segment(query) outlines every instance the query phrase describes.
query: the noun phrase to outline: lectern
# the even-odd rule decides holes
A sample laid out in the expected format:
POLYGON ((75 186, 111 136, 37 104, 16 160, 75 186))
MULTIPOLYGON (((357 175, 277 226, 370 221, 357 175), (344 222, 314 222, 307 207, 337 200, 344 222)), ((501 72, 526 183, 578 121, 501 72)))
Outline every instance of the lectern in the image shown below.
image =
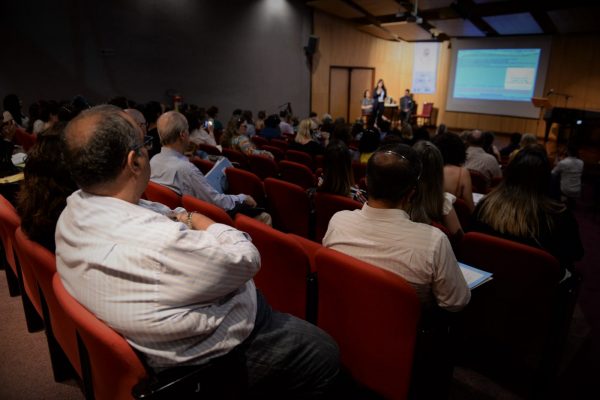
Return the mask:
POLYGON ((534 106, 542 109, 551 107, 551 105, 547 97, 533 97, 532 96, 531 101, 534 106))
MULTIPOLYGON (((544 109, 546 109, 551 108, 551 104, 548 99, 549 98, 543 97, 532 97, 531 100, 532 103, 535 107, 540 108, 540 115, 537 122, 536 127, 536 135, 539 128, 539 124, 544 115, 544 109)), ((547 134, 546 137, 545 141, 547 141, 547 134)))

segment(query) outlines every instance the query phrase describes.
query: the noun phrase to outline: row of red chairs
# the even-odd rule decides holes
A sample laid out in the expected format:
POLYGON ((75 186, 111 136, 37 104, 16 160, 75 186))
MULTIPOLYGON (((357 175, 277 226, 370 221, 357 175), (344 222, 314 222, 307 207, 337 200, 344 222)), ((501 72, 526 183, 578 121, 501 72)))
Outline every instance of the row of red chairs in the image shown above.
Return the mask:
MULTIPOLYGON (((273 220, 273 226, 282 231, 295 234, 302 237, 312 239, 320 243, 327 230, 330 218, 337 212, 343 210, 352 210, 361 208, 361 203, 347 197, 318 192, 314 196, 314 212, 308 193, 300 186, 278 179, 268 178, 262 183, 257 177, 250 173, 237 168, 227 168, 226 172, 231 193, 245 193, 253 196, 259 205, 265 205, 273 220)), ((182 206, 190 211, 206 212, 208 216, 219 222, 230 223, 224 216, 229 216, 223 210, 208 203, 201 210, 199 200, 187 195, 182 197, 168 188, 150 181, 145 192, 146 199, 167 205, 172 209, 182 206)))
MULTIPOLYGON (((415 291, 400 277, 297 236, 282 233, 246 216, 238 216, 233 224, 251 235, 255 244, 261 253, 262 268, 255 278, 256 283, 274 308, 315 322, 334 337, 340 347, 343 364, 355 379, 363 385, 386 397, 402 399, 407 396, 420 306, 415 291), (373 310, 395 316, 382 323, 373 310), (314 280, 317 273, 319 277, 318 300, 317 306, 314 280)), ((8 239, 12 241, 22 268, 24 285, 31 288, 30 296, 37 290, 36 308, 45 321, 56 380, 64 379, 71 367, 81 380, 86 398, 105 399, 129 399, 139 382, 150 378, 143 363, 124 338, 98 319, 68 294, 56 272, 55 255, 42 246, 28 239, 18 226, 11 234, 11 228, 4 218, 5 213, 17 213, 2 204, 1 231, 3 240, 8 239)))
MULTIPOLYGON (((568 284, 558 285, 560 267, 556 259, 544 251, 513 242, 472 232, 467 234, 454 246, 459 260, 494 273, 494 281, 475 290, 473 304, 463 312, 459 329, 464 351, 460 352, 462 360, 477 359, 477 363, 489 366, 501 359, 510 365, 518 365, 525 355, 537 368, 536 373, 543 369, 552 370, 551 363, 543 362, 542 357, 556 361, 554 354, 559 353, 564 337, 559 334, 568 323, 576 297, 576 279, 568 284), (482 357, 481 346, 488 348, 486 341, 495 345, 494 357, 482 357), (553 349, 545 344, 550 341, 558 345, 553 349), (512 321, 508 324, 498 325, 498 321, 512 321), (470 351, 472 343, 479 343, 480 347, 475 346, 470 351)), ((263 183, 270 192, 269 210, 272 214, 275 228, 306 238, 309 230, 309 207, 305 192, 299 187, 269 178, 263 183)), ((339 210, 358 208, 361 204, 329 205, 330 209, 323 211, 323 204, 318 200, 332 197, 337 201, 353 202, 351 199, 318 193, 316 201, 317 215, 326 216, 317 222, 318 226, 316 240, 320 241, 327 228, 330 217, 339 210)), ((459 201, 455 204, 459 218, 468 220, 462 224, 467 227, 470 213, 466 205, 459 201)), ((517 374, 521 376, 532 376, 525 374, 517 374)), ((243 171, 241 175, 250 173, 243 171)))
MULTIPOLYGON (((396 293, 398 287, 406 287, 405 282, 393 275, 322 247, 318 244, 292 234, 285 234, 240 215, 236 220, 219 221, 234 225, 250 234, 262 255, 263 268, 256 278, 257 284, 276 308, 316 321, 339 342, 342 353, 342 361, 355 378, 370 388, 390 398, 404 398, 406 382, 385 374, 401 367, 384 358, 389 354, 408 369, 410 349, 399 356, 393 352, 399 334, 389 330, 380 334, 376 329, 387 329, 395 323, 406 325, 404 318, 389 318, 397 313, 401 303, 390 302, 391 293, 396 293), (311 287, 314 293, 314 271, 318 272, 318 307, 311 299, 311 287), (381 293, 385 298, 382 304, 373 304, 381 293), (386 323, 381 325, 382 315, 386 323)), ((457 251, 459 260, 494 273, 494 279, 474 291, 472 302, 459 316, 457 353, 463 361, 498 369, 506 376, 507 371, 536 383, 551 381, 556 368, 577 294, 577 279, 570 279, 558 285, 560 267, 557 260, 544 251, 495 237, 473 232, 466 234, 457 251), (533 369, 534 373, 524 374, 525 368, 533 369)), ((18 227, 20 220, 11 204, 0 197, 0 231, 4 248, 7 278, 13 273, 17 278, 23 299, 28 298, 34 312, 44 319, 55 377, 59 381, 72 369, 84 380, 84 387, 98 398, 130 398, 131 387, 148 374, 140 361, 124 340, 68 296, 56 274, 54 255, 38 244, 28 240, 18 227)), ((211 205, 203 204, 203 210, 210 209, 211 205)), ((213 205, 213 211, 224 213, 213 205)))

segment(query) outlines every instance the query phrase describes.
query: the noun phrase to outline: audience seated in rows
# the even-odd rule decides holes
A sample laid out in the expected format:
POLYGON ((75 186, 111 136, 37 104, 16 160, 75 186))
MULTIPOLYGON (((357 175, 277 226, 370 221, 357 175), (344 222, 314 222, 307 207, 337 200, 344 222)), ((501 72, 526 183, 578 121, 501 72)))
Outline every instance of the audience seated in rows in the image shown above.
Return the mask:
POLYGON ((467 205, 470 211, 474 211, 474 205, 471 179, 469 171, 463 166, 466 159, 466 150, 464 142, 454 133, 449 132, 438 135, 433 138, 433 143, 437 146, 441 153, 444 161, 444 191, 453 195, 463 200, 467 205))
MULTIPOLYGON (((260 255, 246 234, 226 225, 217 224, 200 214, 176 210, 140 199, 150 177, 150 164, 143 134, 132 119, 119 109, 111 106, 101 106, 82 113, 67 126, 65 136, 65 159, 72 176, 81 189, 70 196, 58 222, 56 232, 57 270, 67 291, 96 316, 125 337, 155 372, 176 367, 184 374, 211 359, 237 352, 242 356, 237 358, 245 369, 249 389, 256 397, 279 398, 323 396, 338 374, 338 350, 334 341, 324 332, 308 322, 272 310, 255 287, 252 278, 260 268, 260 255)), ((185 125, 185 118, 179 114, 167 114, 158 124, 160 133, 170 118, 185 125)))
POLYGON ((456 213, 453 206, 456 197, 448 192, 444 192, 444 182, 443 159, 441 154, 437 147, 428 141, 419 141, 413 147, 420 158, 422 169, 417 185, 416 192, 409 206, 409 213, 411 221, 429 224, 433 222, 442 224, 452 236, 462 236, 462 229, 456 213))
MULTIPOLYGON (((211 186, 202 173, 183 153, 189 147, 189 132, 186 118, 181 114, 175 111, 170 111, 160 116, 157 125, 163 146, 160 153, 150 160, 151 170, 150 179, 154 182, 167 187, 180 195, 187 194, 215 205, 229 212, 235 212, 246 207, 254 208, 257 204, 251 196, 243 194, 231 195, 221 193, 211 186)), ((266 213, 259 213, 257 218, 270 225, 270 216, 266 213)))
POLYGON ((368 202, 359 210, 338 212, 331 219, 323 241, 323 245, 399 275, 414 287, 423 306, 412 374, 411 393, 413 398, 446 398, 452 375, 451 345, 448 335, 450 312, 459 311, 469 302, 471 294, 459 267, 447 236, 438 229, 430 225, 411 221, 407 212, 413 199, 421 171, 421 163, 418 155, 412 148, 402 144, 384 145, 376 151, 369 160, 367 167, 368 202))
POLYGON ((425 310, 437 306, 450 311, 458 311, 469 302, 470 292, 460 270, 447 237, 438 229, 428 225, 410 221, 408 212, 421 171, 421 163, 418 155, 411 147, 401 144, 383 146, 375 152, 369 161, 367 168, 368 203, 364 204, 361 210, 338 212, 330 221, 328 230, 323 240, 323 245, 337 250, 398 274, 414 286, 425 310))
POLYGON ((61 136, 66 124, 58 122, 49 129, 39 134, 35 144, 29 152, 24 170, 24 177, 17 198, 17 209, 21 219, 21 227, 30 239, 37 242, 54 253, 55 247, 55 227, 60 214, 66 205, 66 198, 77 189, 77 185, 72 181, 64 161, 61 142, 61 136))
POLYGON ((548 195, 550 176, 550 166, 545 149, 540 144, 522 148, 506 168, 503 181, 479 202, 474 213, 474 221, 471 228, 477 231, 502 237, 545 250, 557 258, 563 269, 572 269, 574 262, 582 259, 583 251, 577 223, 572 213, 561 204, 551 199, 548 195))

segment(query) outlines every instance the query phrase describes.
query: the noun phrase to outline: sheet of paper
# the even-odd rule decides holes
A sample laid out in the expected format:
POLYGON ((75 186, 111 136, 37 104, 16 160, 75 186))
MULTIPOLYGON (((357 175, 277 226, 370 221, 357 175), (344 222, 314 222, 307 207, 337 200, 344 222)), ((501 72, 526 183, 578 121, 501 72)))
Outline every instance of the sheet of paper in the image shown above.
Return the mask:
POLYGON ((476 192, 472 193, 473 197, 473 201, 474 205, 478 205, 476 204, 483 198, 484 194, 480 193, 474 193, 476 192))
POLYGON ((470 289, 473 289, 478 286, 492 279, 492 273, 478 269, 477 268, 458 262, 459 266, 464 277, 470 289))

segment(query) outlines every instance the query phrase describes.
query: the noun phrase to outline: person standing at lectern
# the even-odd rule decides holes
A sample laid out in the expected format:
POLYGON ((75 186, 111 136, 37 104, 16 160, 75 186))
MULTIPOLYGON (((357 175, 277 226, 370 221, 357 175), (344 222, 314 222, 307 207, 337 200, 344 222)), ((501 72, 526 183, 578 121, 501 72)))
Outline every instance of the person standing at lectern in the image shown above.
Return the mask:
POLYGON ((383 118, 385 107, 385 100, 387 96, 387 90, 384 83, 383 79, 379 79, 373 93, 374 104, 373 119, 373 123, 376 125, 381 118, 383 118))

